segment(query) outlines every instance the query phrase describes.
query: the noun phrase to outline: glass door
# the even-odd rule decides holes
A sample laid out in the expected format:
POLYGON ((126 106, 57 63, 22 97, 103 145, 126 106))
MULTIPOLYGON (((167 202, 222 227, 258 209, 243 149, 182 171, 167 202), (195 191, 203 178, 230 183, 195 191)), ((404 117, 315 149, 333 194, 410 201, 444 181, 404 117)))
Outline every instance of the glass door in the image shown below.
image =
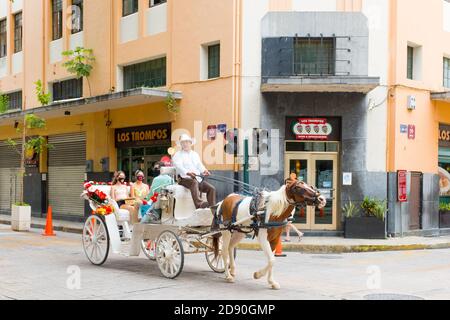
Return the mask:
MULTIPOLYGON (((285 171, 286 171, 285 177, 288 178, 293 174, 295 174, 295 176, 298 180, 303 181, 308 184, 310 180, 310 176, 311 170, 309 170, 310 163, 310 159, 308 155, 295 155, 291 156, 287 156, 286 159, 285 171)), ((294 224, 298 225, 302 229, 311 229, 311 218, 308 214, 308 208, 297 208, 294 217, 294 224)))
POLYGON ((297 179, 306 183, 319 189, 322 195, 326 196, 327 202, 326 208, 321 209, 310 207, 297 209, 294 218, 294 222, 300 228, 306 230, 336 230, 337 226, 337 220, 336 216, 337 210, 337 204, 336 200, 337 190, 337 154, 291 153, 293 154, 286 154, 285 175, 287 179, 291 174, 295 174, 297 179))
POLYGON ((311 159, 314 170, 314 175, 311 184, 320 190, 321 194, 326 198, 327 202, 326 207, 321 209, 315 208, 311 208, 313 214, 312 229, 317 230, 336 230, 337 226, 336 216, 337 206, 336 198, 337 192, 337 155, 313 155, 311 159))

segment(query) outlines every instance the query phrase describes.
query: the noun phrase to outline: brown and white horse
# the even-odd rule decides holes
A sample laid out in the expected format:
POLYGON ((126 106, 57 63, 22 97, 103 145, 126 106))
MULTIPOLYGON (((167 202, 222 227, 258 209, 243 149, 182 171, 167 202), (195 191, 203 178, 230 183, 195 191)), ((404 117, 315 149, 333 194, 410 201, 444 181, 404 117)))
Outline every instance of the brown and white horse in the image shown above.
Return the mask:
MULTIPOLYGON (((296 181, 281 187, 278 191, 270 192, 264 191, 260 199, 256 205, 257 211, 266 211, 264 223, 284 222, 291 216, 293 209, 297 206, 315 206, 322 208, 326 206, 326 199, 322 196, 318 190, 309 186, 305 182, 296 181)), ((232 221, 238 221, 248 220, 239 226, 250 228, 253 222, 252 218, 253 216, 250 208, 252 204, 252 197, 247 197, 236 194, 231 194, 218 204, 217 213, 225 226, 232 221)), ((259 279, 267 275, 268 282, 272 289, 280 289, 280 285, 273 279, 273 267, 275 260, 274 251, 284 227, 261 228, 258 232, 257 238, 264 253, 268 261, 267 266, 260 270, 254 273, 254 278, 259 279)), ((225 268, 226 281, 230 282, 234 282, 236 271, 236 266, 233 252, 240 241, 245 237, 244 233, 233 231, 221 231, 223 240, 222 255, 225 268)), ((218 239, 214 240, 214 249, 217 254, 219 248, 218 239)))

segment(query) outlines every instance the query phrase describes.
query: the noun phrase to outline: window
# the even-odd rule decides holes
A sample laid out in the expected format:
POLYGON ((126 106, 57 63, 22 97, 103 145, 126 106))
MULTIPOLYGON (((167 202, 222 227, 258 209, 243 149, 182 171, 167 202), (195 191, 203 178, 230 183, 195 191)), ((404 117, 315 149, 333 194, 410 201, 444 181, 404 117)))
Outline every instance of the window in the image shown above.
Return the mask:
POLYGON ((166 57, 149 61, 124 67, 124 86, 125 90, 141 87, 160 87, 166 85, 166 57))
POLYGON ((410 46, 408 46, 407 51, 407 79, 413 79, 414 69, 414 48, 410 46))
POLYGON ((217 45, 212 45, 208 47, 208 79, 216 78, 220 77, 220 44, 215 44, 217 45))
POLYGON ((166 0, 150 0, 150 2, 149 6, 151 7, 156 6, 160 4, 166 3, 168 1, 166 0))
POLYGON ((22 109, 22 91, 19 91, 15 92, 7 94, 5 95, 8 97, 9 105, 8 110, 13 110, 22 109))
POLYGON ((443 67, 443 86, 447 88, 450 88, 450 58, 444 58, 443 61, 444 62, 443 67))
POLYGON ((294 74, 303 75, 335 75, 335 38, 294 38, 294 74))
POLYGON ((21 12, 14 15, 14 53, 17 53, 22 51, 22 14, 21 12))
POLYGON ((122 0, 123 7, 123 11, 122 16, 127 16, 137 12, 138 10, 138 0, 122 0))
POLYGON ((7 34, 6 23, 7 23, 6 19, 0 21, 0 58, 3 57, 5 57, 7 54, 7 34))
POLYGON ((56 40, 61 38, 62 36, 62 20, 63 16, 62 5, 62 0, 52 0, 52 40, 56 40))
POLYGON ((83 29, 83 0, 72 0, 72 28, 71 33, 74 34, 82 31, 83 29))
POLYGON ((82 91, 83 83, 82 78, 78 79, 74 79, 58 82, 53 83, 53 101, 58 101, 68 99, 80 98, 83 94, 83 89, 82 91))
POLYGON ((445 32, 450 32, 450 1, 448 0, 444 0, 443 3, 443 28, 445 32))

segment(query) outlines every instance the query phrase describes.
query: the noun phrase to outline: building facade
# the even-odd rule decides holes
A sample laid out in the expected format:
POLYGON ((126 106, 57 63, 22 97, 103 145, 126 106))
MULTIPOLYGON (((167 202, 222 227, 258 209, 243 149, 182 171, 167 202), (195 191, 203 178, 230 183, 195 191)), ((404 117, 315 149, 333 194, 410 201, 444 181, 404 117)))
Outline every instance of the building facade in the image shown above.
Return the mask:
MULTIPOLYGON (((84 179, 107 180, 115 170, 124 169, 129 177, 135 169, 143 169, 151 180, 151 166, 173 144, 180 130, 187 130, 200 142, 196 146, 208 167, 218 174, 231 177, 242 169, 238 164, 244 151, 240 142, 237 159, 224 153, 223 131, 240 127, 239 142, 246 136, 253 138, 254 128, 269 135, 251 143, 250 183, 272 189, 278 188, 291 173, 319 188, 329 201, 326 210, 305 209, 298 212, 295 220, 303 230, 342 232, 344 219, 341 208, 350 201, 360 204, 366 195, 388 201, 387 232, 393 236, 442 232, 448 227, 439 211, 439 202, 450 202, 450 174, 450 88, 450 3, 445 0, 422 1, 418 0, 195 0, 35 1, 3 1, 0 10, 0 91, 9 97, 11 110, 0 119, 0 186, 0 206, 0 210, 7 211, 20 183, 12 181, 20 160, 5 145, 6 138, 18 138, 14 125, 25 112, 36 112, 47 120, 46 136, 54 148, 41 155, 37 165, 30 166, 26 182, 27 193, 35 214, 44 213, 49 203, 57 207, 56 213, 66 218, 83 218, 83 204, 77 200, 84 179), (95 60, 93 72, 88 79, 76 80, 63 66, 62 52, 78 46, 93 49, 95 60), (39 79, 53 96, 52 105, 41 107, 36 97, 34 84, 39 79), (398 202, 398 173, 401 169, 407 172, 406 202, 398 202), (168 95, 179 104, 180 112, 174 115, 168 109, 168 95), (66 188, 71 188, 69 200, 66 188)), ((232 191, 232 186, 217 184, 220 198, 232 191)))
MULTIPOLYGON (((167 153, 167 149, 183 130, 200 137, 200 143, 195 147, 201 151, 209 144, 201 139, 207 124, 230 128, 240 126, 236 115, 239 107, 238 76, 238 36, 235 3, 226 1, 176 1, 138 0, 90 1, 69 0, 13 1, 2 0, 0 8, 1 45, 0 70, 0 92, 9 98, 9 112, 0 116, 0 211, 7 212, 17 197, 20 181, 15 174, 20 166, 19 158, 6 144, 7 138, 20 139, 16 129, 25 113, 35 113, 47 121, 46 129, 39 133, 46 136, 53 147, 27 168, 25 200, 32 205, 34 215, 42 215, 51 204, 56 217, 79 220, 84 216, 84 204, 79 198, 84 180, 108 181, 115 170, 124 170, 129 178, 138 169, 142 169, 151 180, 153 163, 167 153), (77 79, 62 65, 67 60, 62 53, 78 47, 92 49, 95 60, 90 78, 77 79), (52 103, 41 107, 35 93, 37 80, 42 82, 44 90, 52 94, 52 103), (179 107, 180 113, 172 113, 167 107, 175 102, 179 107)), ((233 171, 233 162, 214 160, 207 163, 209 168, 217 173, 233 171)))
POLYGON ((253 123, 249 127, 278 128, 280 133, 268 143, 277 149, 266 166, 262 162, 259 173, 253 176, 254 183, 276 189, 291 172, 320 189, 329 198, 326 210, 300 210, 295 221, 305 230, 323 230, 342 231, 345 219, 341 208, 350 201, 359 205, 366 196, 386 200, 389 208, 386 219, 387 234, 394 236, 413 234, 436 234, 445 232, 448 227, 439 209, 439 203, 446 201, 449 161, 447 114, 448 102, 448 68, 450 5, 448 1, 438 0, 429 2, 396 0, 376 1, 267 1, 259 6, 251 1, 244 3, 244 21, 253 21, 244 24, 243 87, 243 124, 253 123), (406 171, 406 197, 399 201, 399 171, 406 171), (249 53, 250 48, 256 48, 262 54, 249 53), (276 168, 272 165, 274 157, 280 165, 276 168), (255 113, 261 123, 252 122, 255 113))

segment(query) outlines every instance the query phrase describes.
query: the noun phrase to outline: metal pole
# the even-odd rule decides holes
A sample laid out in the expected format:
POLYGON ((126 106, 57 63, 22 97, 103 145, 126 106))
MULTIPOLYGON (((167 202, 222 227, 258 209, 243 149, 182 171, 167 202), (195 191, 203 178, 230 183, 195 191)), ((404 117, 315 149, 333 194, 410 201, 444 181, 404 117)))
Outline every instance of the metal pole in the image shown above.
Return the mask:
MULTIPOLYGON (((244 164, 243 171, 244 179, 244 183, 248 185, 249 183, 249 143, 248 138, 245 138, 244 143, 244 164)), ((244 187, 244 190, 247 190, 247 187, 244 187)))
MULTIPOLYGON (((238 130, 236 129, 235 128, 233 132, 234 134, 234 138, 233 136, 234 143, 233 148, 234 146, 234 180, 239 180, 239 173, 238 154, 238 130)), ((237 185, 234 185, 234 193, 239 192, 239 189, 237 185)))

